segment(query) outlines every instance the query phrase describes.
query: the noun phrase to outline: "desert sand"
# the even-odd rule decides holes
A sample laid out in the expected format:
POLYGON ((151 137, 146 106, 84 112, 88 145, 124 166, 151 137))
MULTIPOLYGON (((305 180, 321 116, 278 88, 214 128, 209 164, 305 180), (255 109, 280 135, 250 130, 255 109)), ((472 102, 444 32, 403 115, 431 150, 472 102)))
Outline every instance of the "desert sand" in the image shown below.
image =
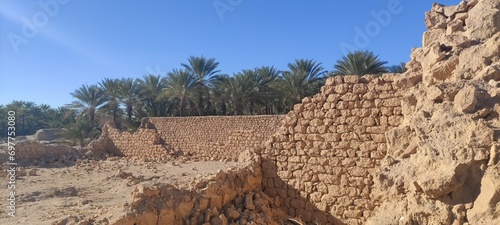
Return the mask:
MULTIPOLYGON (((0 224, 29 224, 33 225, 64 224, 66 220, 78 221, 83 225, 86 221, 93 224, 107 224, 120 214, 131 199, 131 193, 138 184, 151 184, 155 183, 170 184, 180 187, 185 187, 198 178, 214 176, 218 170, 236 166, 236 162, 211 162, 161 163, 130 161, 126 159, 111 158, 102 161, 92 160, 82 160, 71 166, 58 168, 28 167, 20 167, 20 175, 16 180, 16 218, 8 217, 4 200, 0 209, 0 224)), ((2 196, 8 196, 7 189, 2 189, 2 196)))

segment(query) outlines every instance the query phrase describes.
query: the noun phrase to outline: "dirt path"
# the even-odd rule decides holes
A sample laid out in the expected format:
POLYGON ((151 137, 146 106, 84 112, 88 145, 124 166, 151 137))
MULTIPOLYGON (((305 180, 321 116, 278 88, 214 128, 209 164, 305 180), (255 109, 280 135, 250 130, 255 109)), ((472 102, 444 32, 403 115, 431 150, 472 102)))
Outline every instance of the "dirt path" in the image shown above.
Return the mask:
POLYGON ((151 182, 168 183, 178 186, 187 187, 192 179, 204 177, 210 174, 214 175, 219 170, 229 166, 236 166, 236 163, 210 162, 195 162, 179 164, 164 164, 111 159, 104 161, 82 161, 74 166, 61 168, 38 168, 25 170, 26 175, 19 176, 16 180, 16 218, 8 217, 6 208, 8 194, 6 186, 6 180, 2 178, 4 185, 0 192, 2 198, 0 212, 0 224, 17 224, 46 225, 70 216, 75 216, 73 220, 86 220, 91 221, 95 224, 106 224, 124 213, 123 208, 130 200, 130 194, 137 184, 151 182), (27 175, 31 172, 37 175, 27 175))

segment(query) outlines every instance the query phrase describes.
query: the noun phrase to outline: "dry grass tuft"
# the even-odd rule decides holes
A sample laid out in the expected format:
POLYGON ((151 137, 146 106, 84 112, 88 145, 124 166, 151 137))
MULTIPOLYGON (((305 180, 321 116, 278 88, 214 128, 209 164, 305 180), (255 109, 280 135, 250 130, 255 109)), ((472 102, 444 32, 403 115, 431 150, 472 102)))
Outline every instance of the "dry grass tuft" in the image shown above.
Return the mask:
POLYGON ((305 225, 305 223, 300 219, 289 218, 288 221, 293 225, 305 225))

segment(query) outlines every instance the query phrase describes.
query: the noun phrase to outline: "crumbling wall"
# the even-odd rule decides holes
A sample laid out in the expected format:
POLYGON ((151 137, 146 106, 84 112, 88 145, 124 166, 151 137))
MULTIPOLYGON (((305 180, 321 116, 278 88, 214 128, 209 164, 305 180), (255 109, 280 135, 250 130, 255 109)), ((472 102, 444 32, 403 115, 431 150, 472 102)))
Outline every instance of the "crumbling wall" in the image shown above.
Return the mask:
POLYGON ((307 222, 318 222, 318 224, 336 223, 359 224, 370 216, 376 204, 370 197, 375 169, 380 165, 380 160, 385 156, 387 148, 385 132, 399 125, 403 119, 401 105, 402 93, 397 90, 412 85, 418 81, 418 77, 401 77, 400 75, 388 74, 380 77, 370 76, 340 76, 328 78, 320 93, 310 98, 304 98, 302 103, 295 105, 293 110, 284 118, 284 124, 266 145, 263 154, 263 169, 264 173, 263 184, 264 192, 281 203, 282 207, 292 216, 296 216, 307 222), (330 217, 323 216, 322 212, 329 212, 330 217))
POLYGON ((319 94, 311 98, 306 98, 287 115, 281 128, 266 145, 263 154, 263 187, 266 194, 275 198, 290 215, 299 217, 306 221, 322 224, 393 224, 465 224, 473 221, 478 224, 497 224, 499 218, 497 177, 498 166, 500 98, 500 0, 473 0, 461 2, 458 6, 446 6, 435 4, 430 12, 426 13, 426 25, 429 29, 423 36, 423 48, 414 49, 411 56, 412 60, 407 64, 408 71, 400 75, 384 75, 378 78, 349 76, 329 78, 319 94), (332 217, 322 218, 317 210, 328 212, 332 217))
POLYGON ((132 193, 132 200, 126 208, 128 214, 110 223, 117 225, 129 225, 138 224, 145 225, 168 224, 184 224, 188 225, 209 224, 246 224, 250 222, 259 225, 278 225, 277 221, 281 220, 284 214, 277 208, 273 206, 273 200, 261 192, 262 175, 259 156, 248 151, 240 158, 241 167, 219 171, 215 177, 202 179, 192 185, 190 189, 179 188, 169 184, 138 185, 132 193))
POLYGON ((240 152, 246 149, 252 149, 258 147, 273 134, 275 133, 283 116, 281 115, 266 115, 262 116, 218 116, 196 117, 153 118, 148 118, 147 122, 153 127, 156 128, 161 138, 167 143, 169 147, 175 151, 181 151, 195 158, 203 160, 237 160, 240 152))
POLYGON ((381 204, 366 224, 499 224, 500 220, 498 167, 500 168, 498 160, 500 129, 500 0, 471 0, 462 2, 455 6, 447 6, 436 4, 426 14, 426 25, 429 30, 424 33, 422 48, 413 49, 406 76, 421 76, 423 82, 405 91, 402 103, 404 119, 400 126, 386 133, 388 141, 388 151, 377 174, 374 178, 374 188, 371 196, 381 204))
POLYGON ((140 128, 136 131, 132 133, 127 131, 120 131, 107 124, 103 126, 103 130, 99 142, 103 142, 105 147, 104 151, 115 155, 135 158, 144 160, 145 159, 159 161, 167 160, 171 157, 171 153, 155 129, 144 128, 140 128))
MULTIPOLYGON (((63 144, 44 144, 34 140, 24 140, 15 143, 15 161, 21 164, 25 164, 26 163, 31 164, 33 160, 43 164, 46 159, 50 161, 54 159, 59 160, 63 156, 62 164, 68 159, 72 157, 77 158, 83 155, 83 149, 76 148, 63 144)), ((0 155, 0 160, 4 161, 8 161, 7 145, 4 152, 1 157, 0 155)))
MULTIPOLYGON (((110 154, 144 160, 163 161, 168 160, 174 156, 183 156, 192 160, 229 160, 236 161, 243 150, 262 147, 263 142, 276 132, 284 115, 274 115, 270 116, 222 116, 200 117, 178 117, 146 118, 139 129, 135 132, 121 131, 108 124, 103 125, 101 136, 81 151, 90 151, 91 155, 99 155, 110 154)), ((73 149, 64 145, 46 145, 36 142, 25 142, 31 143, 18 146, 18 159, 28 159, 56 155, 64 155, 70 152, 63 149, 73 149)))
POLYGON ((165 117, 145 118, 137 131, 133 132, 120 131, 107 124, 103 127, 103 131, 99 140, 91 144, 93 152, 107 152, 115 155, 159 161, 169 160, 172 156, 183 156, 192 160, 209 160, 236 161, 242 150, 258 148, 278 129, 283 115, 273 115, 271 116, 219 116, 197 117, 165 117))

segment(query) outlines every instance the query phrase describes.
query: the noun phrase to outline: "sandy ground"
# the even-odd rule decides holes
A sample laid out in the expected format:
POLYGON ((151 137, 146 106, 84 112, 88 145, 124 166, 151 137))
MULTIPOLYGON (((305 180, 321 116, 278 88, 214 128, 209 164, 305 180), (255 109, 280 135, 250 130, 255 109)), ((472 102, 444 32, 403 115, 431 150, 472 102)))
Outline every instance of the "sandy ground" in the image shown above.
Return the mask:
POLYGON ((216 174, 217 170, 223 169, 229 166, 237 166, 234 162, 225 163, 221 162, 206 162, 174 163, 162 164, 158 163, 129 161, 122 159, 109 159, 104 161, 84 160, 70 167, 54 168, 29 168, 21 169, 21 175, 16 178, 16 218, 9 217, 7 207, 8 201, 7 178, 4 170, 2 174, 2 180, 0 218, 0 224, 5 225, 15 224, 46 225, 70 216, 76 216, 100 224, 107 224, 107 220, 112 221, 122 215, 124 207, 131 199, 131 193, 135 186, 142 183, 152 182, 169 183, 178 186, 188 186, 191 180, 216 174), (37 174, 29 175, 30 171, 37 174))

